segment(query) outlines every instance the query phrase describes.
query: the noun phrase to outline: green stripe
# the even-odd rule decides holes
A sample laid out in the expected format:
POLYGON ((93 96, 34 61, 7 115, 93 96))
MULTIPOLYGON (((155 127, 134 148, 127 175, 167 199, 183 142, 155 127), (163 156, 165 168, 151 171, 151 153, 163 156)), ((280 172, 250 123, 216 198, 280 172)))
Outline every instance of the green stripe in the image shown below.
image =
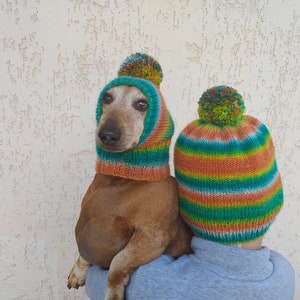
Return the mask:
POLYGON ((231 224, 238 224, 244 220, 248 222, 252 220, 261 220, 272 214, 276 211, 282 206, 283 202, 283 192, 282 187, 278 192, 269 199, 261 204, 250 205, 250 204, 233 207, 209 207, 204 205, 192 203, 181 195, 179 195, 179 207, 181 211, 192 219, 198 222, 208 223, 231 224))
POLYGON ((99 159, 103 161, 108 163, 119 164, 123 164, 134 167, 139 167, 143 166, 148 167, 159 167, 167 165, 169 161, 169 151, 168 147, 159 147, 147 148, 143 150, 140 149, 130 150, 120 153, 109 152, 104 150, 97 146, 96 147, 96 151, 99 159))

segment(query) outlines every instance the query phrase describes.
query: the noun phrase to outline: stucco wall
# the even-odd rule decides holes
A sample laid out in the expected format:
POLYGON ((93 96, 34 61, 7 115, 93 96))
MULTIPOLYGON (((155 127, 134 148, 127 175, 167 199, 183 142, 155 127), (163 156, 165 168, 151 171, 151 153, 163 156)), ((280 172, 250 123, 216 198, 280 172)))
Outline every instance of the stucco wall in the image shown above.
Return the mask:
POLYGON ((227 1, 159 1, 117 0, 113 1, 73 0, 0 0, 0 171, 0 299, 84 299, 84 288, 69 291, 66 287, 66 277, 77 256, 74 229, 78 216, 82 197, 93 177, 95 156, 94 145, 95 107, 99 91, 108 81, 116 77, 118 67, 125 57, 134 52, 145 52, 157 58, 163 68, 164 76, 161 88, 176 124, 175 139, 180 131, 187 123, 195 118, 198 98, 206 88, 219 84, 227 84, 234 87, 244 96, 248 113, 257 117, 267 125, 271 132, 276 147, 278 164, 283 178, 285 191, 285 205, 265 239, 265 243, 285 255, 294 266, 297 278, 297 299, 300 299, 300 237, 299 233, 300 195, 300 100, 300 4, 299 0, 227 1))

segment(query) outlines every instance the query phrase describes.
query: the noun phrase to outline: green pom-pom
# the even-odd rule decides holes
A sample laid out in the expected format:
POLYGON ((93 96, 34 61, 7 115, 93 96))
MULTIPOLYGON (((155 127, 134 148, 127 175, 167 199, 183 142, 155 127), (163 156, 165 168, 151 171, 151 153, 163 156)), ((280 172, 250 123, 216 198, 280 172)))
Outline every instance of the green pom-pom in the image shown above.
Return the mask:
POLYGON ((199 105, 198 109, 199 117, 200 121, 205 124, 213 124, 218 126, 235 125, 242 119, 243 114, 245 110, 244 102, 241 95, 234 89, 228 86, 216 86, 205 91, 202 95, 198 103, 199 105))
POLYGON ((126 60, 122 63, 118 72, 118 76, 129 76, 141 78, 145 79, 152 82, 154 84, 159 87, 162 80, 163 76, 162 70, 160 65, 155 59, 150 56, 146 54, 139 53, 135 53, 126 58, 126 60))

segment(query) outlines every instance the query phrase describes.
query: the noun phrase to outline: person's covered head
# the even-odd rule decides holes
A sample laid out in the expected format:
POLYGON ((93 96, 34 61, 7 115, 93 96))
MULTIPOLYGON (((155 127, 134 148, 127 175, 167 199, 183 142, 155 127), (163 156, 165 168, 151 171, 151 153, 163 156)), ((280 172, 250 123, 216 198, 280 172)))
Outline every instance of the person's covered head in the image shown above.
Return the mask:
POLYGON ((213 241, 226 244, 238 244, 255 240, 264 235, 268 229, 281 208, 283 203, 283 195, 282 182, 277 166, 273 143, 269 132, 266 126, 255 118, 244 114, 244 102, 241 95, 233 88, 226 86, 216 86, 205 91, 200 98, 198 110, 199 118, 188 124, 180 134, 175 144, 174 163, 179 195, 179 208, 181 215, 196 236, 213 241))

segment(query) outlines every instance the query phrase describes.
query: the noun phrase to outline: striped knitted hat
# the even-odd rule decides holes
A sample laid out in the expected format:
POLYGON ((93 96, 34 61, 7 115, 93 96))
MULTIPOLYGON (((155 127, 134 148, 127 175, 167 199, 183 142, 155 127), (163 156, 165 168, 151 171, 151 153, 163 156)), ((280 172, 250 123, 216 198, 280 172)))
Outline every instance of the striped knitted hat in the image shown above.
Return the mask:
POLYGON ((163 77, 162 71, 159 63, 150 56, 145 54, 137 53, 128 57, 120 67, 117 78, 108 83, 101 92, 99 96, 96 112, 96 121, 98 126, 102 113, 102 98, 106 91, 114 87, 123 85, 136 87, 147 97, 149 107, 144 122, 144 128, 138 144, 133 148, 123 152, 116 153, 107 151, 96 145, 97 158, 96 167, 96 172, 99 173, 137 180, 155 181, 160 180, 170 175, 169 162, 169 147, 174 131, 174 124, 165 104, 163 97, 159 90, 159 87, 163 77))
POLYGON ((179 194, 179 208, 182 216, 196 236, 213 241, 228 244, 238 244, 256 239, 265 234, 283 204, 283 192, 281 178, 277 167, 272 139, 266 126, 254 117, 244 115, 244 103, 240 94, 233 88, 226 86, 217 86, 205 91, 199 101, 199 118, 186 126, 176 141, 174 157, 175 173, 178 184, 179 194))

